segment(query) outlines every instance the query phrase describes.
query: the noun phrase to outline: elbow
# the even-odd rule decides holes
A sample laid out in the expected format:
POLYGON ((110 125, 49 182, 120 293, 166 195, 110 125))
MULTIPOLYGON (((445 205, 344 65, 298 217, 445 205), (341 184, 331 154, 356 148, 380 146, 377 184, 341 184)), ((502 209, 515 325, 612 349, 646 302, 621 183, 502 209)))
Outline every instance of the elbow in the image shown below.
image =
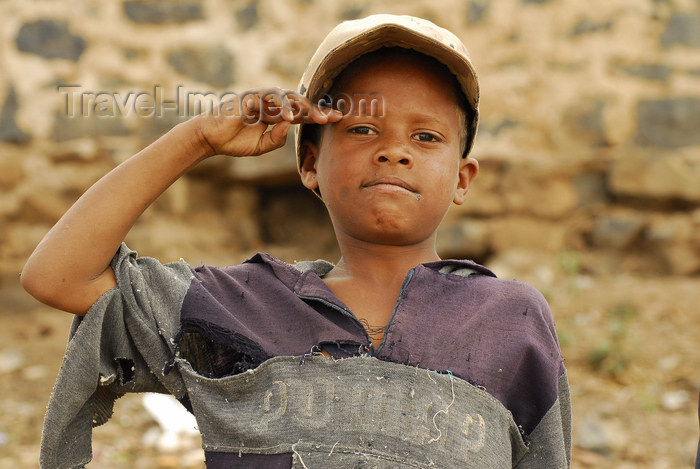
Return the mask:
POLYGON ((36 279, 36 275, 31 268, 29 263, 27 263, 22 270, 20 274, 20 283, 24 290, 28 293, 35 298, 40 294, 39 289, 39 283, 36 279))
POLYGON ((50 306, 55 294, 54 292, 55 288, 50 288, 52 282, 48 281, 41 273, 41 272, 32 267, 30 263, 26 264, 20 275, 20 283, 26 292, 39 301, 50 306))
POLYGON ((28 263, 21 272, 20 277, 20 283, 24 290, 37 300, 42 303, 53 308, 77 314, 84 314, 84 311, 77 311, 71 308, 67 308, 63 301, 66 293, 65 282, 65 278, 52 278, 43 271, 33 267, 28 263))
POLYGON ((105 292, 117 285, 112 269, 108 269, 100 275, 90 281, 80 282, 74 281, 75 276, 68 273, 63 269, 40 268, 30 260, 21 272, 20 283, 25 290, 37 300, 50 307, 81 316, 86 314, 95 301, 105 292))

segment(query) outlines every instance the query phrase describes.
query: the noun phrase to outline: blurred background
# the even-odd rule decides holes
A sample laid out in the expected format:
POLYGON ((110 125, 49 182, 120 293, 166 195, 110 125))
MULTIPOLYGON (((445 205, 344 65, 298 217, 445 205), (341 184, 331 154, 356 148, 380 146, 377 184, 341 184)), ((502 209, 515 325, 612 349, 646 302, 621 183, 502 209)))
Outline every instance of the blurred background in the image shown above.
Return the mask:
MULTIPOLYGON (((35 245, 78 196, 102 175, 187 117, 170 108, 157 112, 121 112, 117 100, 142 92, 173 102, 182 90, 218 95, 267 85, 294 89, 311 55, 325 34, 340 21, 377 13, 419 15, 455 32, 468 46, 482 83, 481 125, 473 154, 482 166, 466 204, 449 212, 439 233, 438 246, 442 257, 468 257, 485 264, 502 277, 516 277, 540 288, 551 304, 570 377, 574 412, 574 468, 690 468, 698 442, 697 402, 700 385, 700 35, 700 0, 445 0, 441 1, 335 0, 38 1, 0 0, 0 396, 0 468, 36 467, 42 419, 64 349, 71 317, 35 303, 19 286, 18 274, 35 245), (80 93, 81 108, 71 116, 69 93, 80 93)), ((166 262, 183 258, 191 264, 231 264, 264 250, 287 261, 322 258, 334 261, 339 256, 323 205, 298 183, 291 137, 286 147, 263 158, 235 159, 214 156, 173 185, 143 216, 126 240, 133 249, 166 262)), ((143 407, 140 395, 120 399, 113 420, 94 431, 94 468, 136 468, 204 467, 197 435, 165 433, 143 407)))

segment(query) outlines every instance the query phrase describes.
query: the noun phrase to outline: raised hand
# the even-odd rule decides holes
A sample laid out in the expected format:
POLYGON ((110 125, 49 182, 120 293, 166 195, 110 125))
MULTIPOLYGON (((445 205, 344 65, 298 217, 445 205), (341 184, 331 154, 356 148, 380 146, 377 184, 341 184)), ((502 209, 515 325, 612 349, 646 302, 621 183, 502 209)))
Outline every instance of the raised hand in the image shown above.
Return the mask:
POLYGON ((206 149, 207 156, 222 154, 233 156, 257 156, 283 146, 291 124, 304 123, 326 124, 339 121, 343 116, 340 112, 313 104, 306 98, 293 91, 276 88, 265 88, 246 91, 229 100, 221 102, 216 108, 196 117, 198 137, 206 149))

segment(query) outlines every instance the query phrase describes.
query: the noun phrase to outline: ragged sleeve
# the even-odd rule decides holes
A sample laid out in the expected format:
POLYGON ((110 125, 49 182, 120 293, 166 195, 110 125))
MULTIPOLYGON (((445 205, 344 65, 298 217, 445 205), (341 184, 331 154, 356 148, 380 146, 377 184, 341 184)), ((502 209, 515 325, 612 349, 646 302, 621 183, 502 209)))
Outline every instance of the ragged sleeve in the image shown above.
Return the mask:
POLYGON ((184 385, 176 369, 166 375, 163 368, 174 352, 174 339, 179 329, 181 305, 193 277, 190 267, 184 261, 165 265, 149 257, 138 258, 135 252, 123 244, 111 262, 117 281, 117 286, 103 294, 83 317, 76 317, 73 323, 64 359, 46 413, 42 437, 40 461, 41 468, 81 468, 92 459, 91 443, 92 427, 105 423, 110 418, 115 400, 126 392, 168 392, 181 399, 185 393, 184 385))
POLYGON ((571 447, 572 425, 570 389, 566 370, 560 348, 552 313, 544 297, 536 289, 531 289, 533 296, 533 309, 539 313, 531 315, 538 326, 529 335, 533 340, 531 349, 538 352, 530 354, 531 359, 535 356, 539 357, 535 362, 541 367, 546 367, 547 371, 542 370, 535 375, 542 377, 547 376, 546 380, 533 380, 541 386, 546 384, 550 397, 545 401, 540 402, 541 408, 541 417, 535 426, 529 430, 527 435, 528 449, 523 458, 515 465, 515 469, 567 469, 571 467, 571 447), (546 406, 541 404, 549 402, 546 406))
POLYGON ((566 371, 559 377, 558 386, 558 397, 539 423, 529 436, 528 451, 515 467, 517 469, 540 469, 545 467, 555 469, 566 469, 571 467, 571 436, 572 428, 570 391, 566 371))

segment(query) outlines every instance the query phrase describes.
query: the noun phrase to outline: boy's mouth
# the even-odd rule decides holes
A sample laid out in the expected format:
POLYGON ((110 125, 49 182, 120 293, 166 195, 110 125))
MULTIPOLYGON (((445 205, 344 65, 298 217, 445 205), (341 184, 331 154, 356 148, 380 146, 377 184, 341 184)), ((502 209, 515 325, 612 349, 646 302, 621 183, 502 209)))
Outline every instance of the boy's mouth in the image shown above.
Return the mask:
POLYGON ((418 198, 420 198, 418 191, 401 178, 391 176, 387 176, 371 180, 363 184, 361 188, 369 188, 371 187, 386 192, 404 193, 406 192, 410 193, 418 198))

